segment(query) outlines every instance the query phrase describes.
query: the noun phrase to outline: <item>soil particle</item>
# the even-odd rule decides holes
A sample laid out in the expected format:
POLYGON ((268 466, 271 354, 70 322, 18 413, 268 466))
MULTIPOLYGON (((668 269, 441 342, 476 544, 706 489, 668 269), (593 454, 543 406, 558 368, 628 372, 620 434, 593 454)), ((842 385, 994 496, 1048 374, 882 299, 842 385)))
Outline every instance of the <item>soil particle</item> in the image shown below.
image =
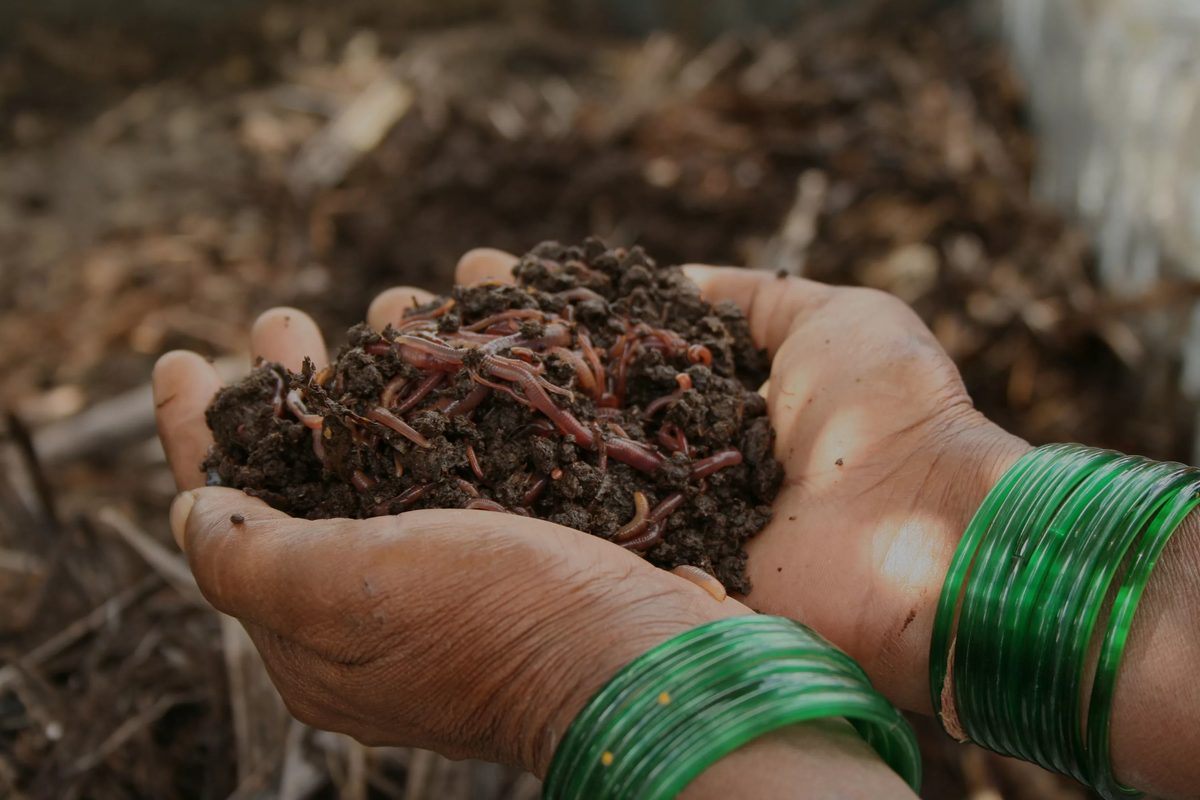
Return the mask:
POLYGON ((420 508, 461 508, 492 501, 511 513, 534 516, 611 540, 635 515, 634 493, 644 494, 652 510, 646 531, 654 533, 644 557, 664 569, 690 563, 714 574, 730 590, 748 592, 743 543, 766 525, 783 477, 763 399, 755 391, 768 375, 769 358, 753 344, 745 318, 733 303, 709 304, 677 267, 660 267, 639 248, 610 250, 593 238, 578 248, 547 241, 535 248, 514 266, 515 285, 486 280, 409 310, 399 326, 380 333, 358 324, 331 367, 292 374, 276 364, 261 364, 247 379, 218 393, 206 415, 216 443, 203 467, 211 482, 240 488, 293 515, 309 518, 366 517, 420 508))

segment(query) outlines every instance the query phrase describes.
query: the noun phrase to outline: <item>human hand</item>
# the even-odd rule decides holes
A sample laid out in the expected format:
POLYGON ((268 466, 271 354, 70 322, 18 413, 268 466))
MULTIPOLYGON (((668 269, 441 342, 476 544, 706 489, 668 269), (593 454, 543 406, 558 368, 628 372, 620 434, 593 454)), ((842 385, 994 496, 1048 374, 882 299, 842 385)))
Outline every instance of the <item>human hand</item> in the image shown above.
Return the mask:
MULTIPOLYGON (((194 353, 175 352, 162 357, 153 373, 158 425, 181 494, 171 509, 172 527, 206 598, 218 609, 243 621, 292 714, 312 726, 350 734, 364 743, 419 746, 452 756, 489 759, 544 774, 558 741, 584 703, 624 664, 662 641, 710 619, 750 612, 734 599, 720 603, 693 583, 654 567, 619 546, 546 522, 481 511, 429 510, 359 521, 294 519, 236 490, 204 487, 198 468, 211 442, 203 411, 221 384, 211 366, 194 353)), ((251 335, 254 354, 298 371, 305 355, 323 366, 327 347, 311 318, 293 309, 275 309, 260 317, 251 335)), ((416 289, 393 289, 375 300, 368 319, 379 327, 398 320, 415 295, 421 303, 430 296, 416 289)), ((459 274, 468 283, 504 259, 487 251, 464 257, 459 274)))
POLYGON ((745 312, 757 345, 767 348, 772 358, 767 410, 776 432, 776 456, 785 467, 786 481, 773 507, 772 522, 747 544, 747 573, 753 587, 745 602, 756 610, 804 621, 854 657, 869 674, 876 687, 900 707, 929 712, 928 648, 941 586, 958 542, 986 493, 1030 446, 991 423, 974 409, 956 367, 918 316, 897 298, 868 289, 832 287, 805 280, 746 270, 693 266, 684 269, 713 302, 733 299, 745 312))

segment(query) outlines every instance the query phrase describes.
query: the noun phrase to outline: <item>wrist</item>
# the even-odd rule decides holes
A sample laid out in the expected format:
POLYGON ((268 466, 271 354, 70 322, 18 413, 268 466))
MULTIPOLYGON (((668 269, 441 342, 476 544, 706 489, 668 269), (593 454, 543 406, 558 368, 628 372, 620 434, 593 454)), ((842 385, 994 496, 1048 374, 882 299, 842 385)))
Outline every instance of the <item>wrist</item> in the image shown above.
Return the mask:
POLYGON ((679 590, 664 593, 658 581, 641 586, 631 586, 621 595, 621 605, 617 613, 599 613, 573 627, 575 636, 543 645, 544 674, 536 684, 547 688, 540 703, 528 703, 528 688, 515 690, 509 707, 524 708, 518 719, 521 747, 517 763, 541 778, 545 776, 555 752, 575 718, 593 696, 628 663, 662 643, 699 625, 725 617, 752 614, 751 610, 731 598, 719 603, 701 589, 684 583, 681 578, 679 590))

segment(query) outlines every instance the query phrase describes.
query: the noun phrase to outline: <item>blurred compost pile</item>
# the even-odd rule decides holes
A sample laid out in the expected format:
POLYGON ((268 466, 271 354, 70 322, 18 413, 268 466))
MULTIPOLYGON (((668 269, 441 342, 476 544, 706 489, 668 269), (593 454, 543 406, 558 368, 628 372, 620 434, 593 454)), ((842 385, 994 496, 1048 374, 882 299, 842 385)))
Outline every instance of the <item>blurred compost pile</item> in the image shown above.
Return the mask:
MULTIPOLYGON (((1023 120, 1022 94, 998 51, 978 43, 960 15, 916 19, 836 12, 815 17, 785 35, 727 35, 698 47, 662 33, 634 43, 566 33, 529 14, 449 26, 481 3, 440 3, 440 18, 421 17, 408 2, 272 6, 215 27, 82 26, 41 21, 17 26, 0 50, 0 407, 7 409, 0 464, 0 796, 18 798, 401 798, 430 800, 537 797, 537 781, 498 767, 397 748, 370 749, 289 721, 240 628, 207 608, 170 540, 165 514, 174 489, 153 431, 147 376, 156 355, 181 346, 209 354, 231 378, 248 368, 248 327, 258 312, 278 303, 301 306, 334 332, 359 320, 375 291, 404 282, 444 290, 460 253, 484 244, 519 252, 545 238, 575 241, 595 232, 615 245, 641 243, 665 261, 734 263, 892 291, 911 303, 955 357, 981 410, 1034 442, 1077 440, 1161 457, 1188 458, 1191 412, 1176 400, 1177 364, 1143 347, 1142 325, 1176 326, 1197 288, 1162 282, 1119 302, 1097 290, 1084 234, 1029 200, 1036 145, 1023 120)), ((956 745, 924 722, 928 798, 1077 798, 1084 792, 1040 771, 956 745)))

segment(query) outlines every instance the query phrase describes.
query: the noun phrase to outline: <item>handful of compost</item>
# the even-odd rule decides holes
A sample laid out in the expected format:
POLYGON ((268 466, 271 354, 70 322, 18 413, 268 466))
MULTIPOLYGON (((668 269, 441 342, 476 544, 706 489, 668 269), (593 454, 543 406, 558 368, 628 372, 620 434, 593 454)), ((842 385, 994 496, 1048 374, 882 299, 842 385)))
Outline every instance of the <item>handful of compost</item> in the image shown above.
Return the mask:
POLYGON ((400 325, 378 332, 359 324, 334 362, 317 372, 310 363, 297 375, 276 364, 260 364, 246 380, 220 391, 206 413, 216 443, 204 465, 211 483, 239 488, 294 516, 362 518, 420 508, 466 508, 537 517, 613 541, 668 569, 689 564, 713 575, 731 590, 748 591, 742 544, 765 526, 782 479, 764 401, 755 390, 769 373, 767 354, 753 345, 743 313, 732 304, 709 304, 678 267, 659 267, 638 248, 610 250, 593 238, 580 247, 541 243, 516 264, 513 284, 492 281, 454 288, 453 295, 410 310, 400 325))

